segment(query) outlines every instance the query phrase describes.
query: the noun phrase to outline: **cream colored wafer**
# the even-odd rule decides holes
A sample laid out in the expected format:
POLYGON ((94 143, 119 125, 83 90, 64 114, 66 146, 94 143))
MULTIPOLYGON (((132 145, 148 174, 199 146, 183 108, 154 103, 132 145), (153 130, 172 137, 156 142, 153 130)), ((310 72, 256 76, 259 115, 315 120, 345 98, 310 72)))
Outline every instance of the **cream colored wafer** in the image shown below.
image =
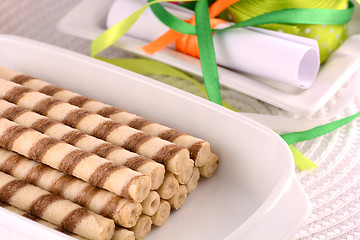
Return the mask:
POLYGON ((13 152, 0 148, 0 170, 3 172, 30 183, 55 194, 61 196, 90 210, 101 215, 113 219, 116 223, 125 227, 130 227, 134 226, 142 211, 142 207, 140 203, 127 199, 121 197, 115 194, 94 186, 77 178, 71 176, 42 164, 31 160, 13 152))
POLYGON ((193 175, 191 177, 190 181, 186 184, 185 185, 187 189, 188 193, 190 193, 196 189, 198 182, 200 178, 200 173, 199 168, 195 167, 194 168, 193 175))
POLYGON ((135 240, 135 236, 134 232, 127 229, 116 226, 115 229, 114 236, 113 234, 112 240, 135 240))
POLYGON ((180 186, 176 193, 169 199, 168 200, 170 204, 173 209, 177 210, 181 208, 185 202, 185 201, 187 198, 187 193, 188 195, 187 189, 185 185, 180 185, 180 186))
POLYGON ((146 133, 122 124, 113 121, 109 119, 67 103, 46 95, 39 92, 33 91, 18 84, 2 79, 0 79, 0 83, 2 87, 0 90, 0 97, 8 101, 39 113, 52 119, 58 121, 101 139, 111 142, 132 151, 161 163, 165 165, 166 169, 174 173, 179 174, 184 170, 184 163, 189 157, 189 151, 185 148, 169 142, 157 137, 152 136, 146 133))
POLYGON ((142 209, 143 214, 145 214, 149 216, 152 216, 158 210, 160 203, 160 198, 159 194, 155 191, 150 191, 150 192, 145 200, 141 202, 141 203, 143 210, 142 209))
POLYGON ((62 228, 47 221, 37 217, 24 211, 20 209, 2 202, 0 202, 0 207, 4 207, 3 208, 22 216, 41 224, 50 228, 68 235, 80 240, 86 240, 86 238, 84 238, 78 235, 68 231, 62 228))
POLYGON ((139 240, 140 239, 144 239, 148 234, 151 230, 152 221, 150 216, 145 215, 141 215, 138 220, 135 226, 129 229, 134 232, 135 238, 139 240))
POLYGON ((166 171, 165 176, 163 183, 160 187, 160 188, 156 190, 160 196, 160 197, 164 199, 168 199, 172 197, 177 191, 179 188, 179 183, 172 172, 167 172, 166 171))
POLYGON ((153 224, 154 225, 159 227, 160 226, 164 225, 166 221, 170 215, 171 210, 171 206, 169 202, 165 200, 161 199, 160 200, 160 204, 158 209, 155 213, 155 214, 151 216, 151 217, 153 224))
POLYGON ((111 239, 114 233, 115 224, 112 220, 96 214, 78 205, 30 184, 22 180, 13 177, 2 172, 0 172, 0 201, 7 203, 21 209, 61 227, 69 231, 89 239, 111 239))
POLYGON ((180 184, 187 184, 190 180, 193 174, 194 170, 194 162, 190 159, 186 162, 184 171, 178 175, 175 174, 176 179, 177 179, 180 184))
POLYGON ((190 152, 190 156, 195 162, 195 166, 199 167, 203 165, 208 161, 210 153, 210 145, 208 142, 181 132, 159 124, 146 119, 111 106, 70 91, 46 82, 3 67, 0 67, 0 77, 23 85, 30 88, 44 93, 60 100, 65 101, 89 111, 97 113, 114 121, 131 126, 132 127, 177 144, 187 148, 190 152))
MULTIPOLYGON (((152 160, 127 150, 119 146, 102 140, 86 134, 80 131, 36 113, 2 99, 0 99, 0 116, 8 119, 26 127, 32 128, 51 137, 61 140, 89 152, 92 152, 100 156, 117 163, 123 165, 150 177, 151 179, 151 189, 153 190, 159 188, 164 179, 165 169, 163 165, 152 160)), ((188 161, 193 161, 189 159, 188 161)))
POLYGON ((131 198, 137 201, 141 201, 145 199, 150 190, 151 182, 149 177, 125 167, 75 147, 57 139, 49 137, 34 130, 15 123, 4 118, 0 118, 0 146, 18 153, 36 161, 41 162, 54 168, 79 178, 96 186, 106 189, 126 198, 131 198))
POLYGON ((208 162, 203 166, 199 168, 201 176, 206 177, 211 177, 216 171, 218 167, 219 163, 219 156, 214 153, 211 152, 210 159, 209 157, 209 162, 208 162))

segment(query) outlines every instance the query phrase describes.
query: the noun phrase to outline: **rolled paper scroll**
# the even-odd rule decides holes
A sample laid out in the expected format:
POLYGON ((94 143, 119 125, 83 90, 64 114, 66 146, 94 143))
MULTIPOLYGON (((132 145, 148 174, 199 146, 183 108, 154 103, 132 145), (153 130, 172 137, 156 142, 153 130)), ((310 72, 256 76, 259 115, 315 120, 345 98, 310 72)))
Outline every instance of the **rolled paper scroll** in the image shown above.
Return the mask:
POLYGON ((72 92, 41 80, 27 76, 22 73, 8 69, 4 67, 0 66, 0 77, 15 82, 32 89, 54 97, 55 98, 62 101, 68 102, 79 107, 111 119, 112 120, 119 123, 128 125, 134 128, 148 133, 187 148, 189 150, 191 159, 195 161, 195 166, 202 166, 207 162, 210 154, 210 145, 208 142, 181 132, 177 130, 170 128, 128 112, 119 109, 93 99, 90 99, 77 93, 72 92))
POLYGON ((151 178, 151 189, 157 189, 163 182, 165 173, 165 169, 163 165, 152 160, 127 150, 119 146, 102 140, 86 134, 76 129, 74 129, 68 126, 50 119, 46 117, 8 102, 6 100, 0 99, 0 116, 8 119, 26 127, 32 128, 42 133, 63 141, 89 152, 92 152, 100 156, 117 163, 144 174, 151 178))
POLYGON ((142 210, 143 214, 150 216, 154 215, 157 210, 158 210, 160 203, 160 198, 159 194, 155 191, 150 191, 146 199, 143 201, 141 203, 143 209, 142 210))
POLYGON ((165 200, 161 199, 160 200, 160 204, 158 209, 155 213, 155 214, 151 216, 151 217, 153 224, 154 225, 159 227, 160 226, 164 225, 164 224, 170 215, 171 210, 171 206, 169 202, 165 200))
POLYGON ((164 181, 160 188, 156 190, 160 196, 160 197, 164 199, 168 199, 172 197, 177 191, 179 188, 179 183, 177 179, 175 178, 174 174, 170 172, 166 172, 165 175, 164 181))
POLYGON ((70 232, 62 228, 47 221, 37 217, 27 212, 15 207, 2 202, 0 202, 0 207, 1 207, 15 213, 27 218, 31 220, 41 224, 50 228, 66 234, 80 240, 86 240, 86 238, 84 238, 76 234, 70 232))
POLYGON ((193 175, 192 174, 191 178, 185 185, 187 189, 188 193, 190 193, 196 189, 198 182, 200 178, 200 172, 199 168, 195 167, 194 166, 193 175))
POLYGON ((180 186, 176 193, 169 199, 168 200, 170 204, 173 209, 177 210, 181 208, 185 202, 185 201, 187 198, 188 193, 187 189, 185 185, 180 185, 180 186))
POLYGON ((216 171, 218 167, 219 163, 219 156, 214 153, 211 153, 210 158, 208 163, 203 166, 199 168, 201 176, 207 177, 211 177, 216 171))
POLYGON ((42 164, 31 160, 13 152, 0 148, 0 170, 19 179, 24 180, 45 190, 65 198, 84 207, 86 207, 90 210, 113 220, 118 224, 125 227, 130 227, 134 226, 142 211, 142 207, 140 203, 127 199, 121 197, 115 194, 94 186, 88 183, 42 164))
POLYGON ((78 205, 30 184, 22 180, 13 177, 2 172, 0 172, 0 201, 7 203, 21 209, 61 227, 69 231, 89 239, 95 239, 104 240, 110 239, 114 233, 115 224, 112 220, 96 214, 78 205))
POLYGON ((137 239, 144 239, 148 234, 151 230, 152 221, 150 216, 145 215, 141 215, 138 220, 135 226, 129 229, 134 232, 136 240, 137 239))
POLYGON ((149 177, 121 165, 119 165, 98 156, 75 147, 64 142, 40 133, 34 130, 15 123, 4 118, 0 118, 0 146, 42 163, 79 178, 101 188, 106 189, 126 198, 131 198, 137 201, 141 201, 145 199, 150 190, 151 181, 149 177))
MULTIPOLYGON (((311 86, 315 79, 319 69, 320 62, 318 46, 316 40, 308 39, 303 37, 293 36, 289 37, 289 34, 284 34, 274 36, 267 33, 255 31, 243 28, 214 32, 213 41, 218 65, 235 70, 251 74, 292 85, 301 88, 307 88, 311 86), (294 37, 298 40, 293 41, 294 37)), ((161 36, 170 29, 165 25, 152 13, 151 9, 147 9, 127 33, 127 35, 149 42, 153 41, 161 36), (151 22, 151 27, 149 27, 149 22, 151 22)), ((121 0, 117 0, 111 7, 107 17, 107 27, 111 27, 144 5, 141 1, 121 0)), ((193 13, 188 10, 175 6, 171 8, 167 8, 168 11, 182 19, 190 19, 193 13)), ((219 24, 217 28, 229 27, 232 23, 219 24)))
POLYGON ((39 113, 52 119, 58 121, 101 139, 118 145, 144 156, 154 160, 165 165, 166 169, 177 174, 181 173, 184 169, 183 163, 189 159, 189 151, 185 148, 138 130, 125 125, 120 124, 99 115, 77 107, 66 102, 61 101, 54 98, 6 80, 0 78, 0 83, 2 87, 0 91, 0 97, 8 101, 39 113))

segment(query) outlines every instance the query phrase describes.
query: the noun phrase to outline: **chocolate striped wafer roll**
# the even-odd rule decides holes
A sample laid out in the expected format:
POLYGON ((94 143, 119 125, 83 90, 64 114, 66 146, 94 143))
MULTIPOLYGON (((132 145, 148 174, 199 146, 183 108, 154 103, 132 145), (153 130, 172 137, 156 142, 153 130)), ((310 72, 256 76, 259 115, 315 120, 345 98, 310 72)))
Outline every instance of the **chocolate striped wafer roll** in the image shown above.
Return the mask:
POLYGON ((122 227, 117 226, 116 225, 114 234, 111 240, 135 240, 135 236, 134 232, 122 227))
POLYGON ((118 145, 163 164, 164 164, 167 170, 179 175, 184 169, 184 162, 189 159, 189 151, 185 148, 162 139, 158 137, 154 137, 144 132, 135 129, 128 126, 117 123, 109 119, 77 107, 68 103, 60 101, 39 92, 34 91, 12 82, 6 80, 0 79, 0 97, 8 101, 39 113, 52 119, 58 121, 101 139, 118 145))
POLYGON ((1 207, 15 213, 19 215, 27 218, 31 220, 41 224, 50 228, 68 235, 80 240, 86 240, 86 238, 84 238, 78 235, 68 231, 62 228, 47 221, 37 217, 24 211, 20 209, 5 203, 1 202, 0 203, 0 207, 1 207))
POLYGON ((218 167, 219 163, 219 156, 216 154, 211 152, 209 160, 205 165, 199 168, 201 176, 207 177, 211 177, 216 171, 218 167))
POLYGON ((190 180, 194 172, 194 163, 190 158, 190 160, 186 162, 186 166, 184 171, 178 175, 175 175, 175 177, 181 185, 182 184, 187 184, 190 180))
POLYGON ((132 231, 133 231, 136 239, 144 239, 148 234, 151 230, 152 221, 150 216, 145 215, 141 215, 138 220, 135 226, 129 229, 132 231))
POLYGON ((151 216, 151 217, 153 224, 154 225, 159 227, 160 226, 164 225, 164 224, 170 215, 171 210, 171 206, 169 202, 165 200, 161 199, 160 200, 160 204, 158 209, 155 213, 155 214, 151 216))
POLYGON ((109 219, 94 213, 89 210, 49 192, 6 174, 0 171, 0 201, 7 203, 23 210, 72 232, 89 239, 97 239, 102 240, 109 239, 113 236, 115 225, 113 221, 109 219))
POLYGON ((36 161, 40 162, 73 176, 77 177, 94 185, 108 190, 126 198, 131 198, 137 201, 141 201, 145 199, 150 190, 151 181, 149 177, 125 167, 75 147, 60 140, 55 139, 41 133, 8 120, 4 118, 0 118, 0 146, 18 153, 36 161))
POLYGON ((164 179, 165 169, 163 165, 155 161, 129 151, 119 146, 102 140, 86 134, 78 130, 53 120, 17 105, 11 103, 3 99, 0 99, 0 116, 8 119, 26 127, 32 128, 51 137, 61 140, 89 152, 92 152, 100 156, 132 169, 150 177, 151 179, 151 189, 153 190, 159 188, 164 179))
POLYGON ((188 193, 190 193, 196 189, 198 182, 200 178, 200 172, 199 168, 195 167, 194 168, 193 175, 191 177, 190 181, 186 184, 185 185, 187 189, 188 193))
POLYGON ((187 196, 188 192, 187 189, 185 185, 180 185, 179 189, 177 191, 171 198, 167 200, 170 204, 173 209, 177 210, 181 208, 185 202, 186 198, 187 200, 187 196))
POLYGON ((155 191, 150 191, 150 192, 145 200, 142 202, 141 203, 143 210, 142 208, 142 213, 148 215, 148 216, 152 216, 158 210, 160 202, 160 198, 159 194, 155 191))
POLYGON ((160 196, 160 197, 164 199, 168 199, 172 197, 177 191, 179 187, 179 183, 172 172, 166 172, 165 175, 164 181, 160 188, 156 190, 160 196))
POLYGON ((13 152, 0 148, 0 171, 8 174, 37 186, 45 190, 65 198, 84 207, 86 207, 90 210, 113 220, 118 224, 125 227, 130 227, 134 226, 142 211, 142 207, 140 203, 127 199, 121 197, 115 194, 94 186, 77 178, 71 176, 42 164, 31 160, 13 152))
POLYGON ((12 81, 30 88, 44 93, 60 100, 65 101, 89 111, 97 113, 114 121, 131 126, 132 127, 177 144, 187 148, 189 150, 191 159, 195 160, 195 166, 199 167, 203 165, 208 161, 210 154, 210 144, 206 141, 181 132, 177 130, 170 128, 131 113, 119 109, 93 99, 90 99, 77 93, 75 93, 46 82, 3 67, 0 67, 0 78, 12 81))

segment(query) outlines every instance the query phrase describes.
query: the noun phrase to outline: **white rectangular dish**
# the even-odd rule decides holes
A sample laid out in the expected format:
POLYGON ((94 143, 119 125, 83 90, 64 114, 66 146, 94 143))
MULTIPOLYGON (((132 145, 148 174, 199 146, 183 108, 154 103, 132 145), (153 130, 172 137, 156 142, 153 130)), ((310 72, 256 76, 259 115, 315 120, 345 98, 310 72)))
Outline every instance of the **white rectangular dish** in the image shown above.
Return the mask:
MULTIPOLYGON (((198 239, 216 240, 223 239, 285 239, 290 237, 302 224, 310 213, 310 202, 296 179, 292 155, 287 145, 279 135, 262 125, 227 109, 201 98, 151 79, 83 55, 35 41, 14 36, 0 35, 0 65, 22 72, 83 94, 180 130, 207 140, 211 143, 213 151, 222 158, 218 171, 212 178, 202 180, 195 191, 189 195, 184 207, 171 214, 165 225, 150 232, 146 239, 198 239)), ((62 234, 0 208, 0 235, 4 239, 72 239, 62 234)))
MULTIPOLYGON (((255 80, 255 78, 224 68, 218 67, 220 82, 221 84, 280 108, 290 112, 302 115, 309 115, 314 113, 322 107, 332 98, 360 67, 360 49, 356 46, 360 45, 360 34, 359 37, 343 44, 345 49, 352 49, 351 51, 343 50, 339 48, 326 63, 321 69, 313 85, 308 90, 291 89, 287 86, 267 80, 255 80)), ((84 0, 67 14, 63 18, 59 23, 58 28, 61 31, 68 34, 92 40, 106 30, 106 18, 109 10, 114 0, 84 0)), ((114 44, 115 46, 124 50, 140 56, 150 58, 171 65, 184 71, 198 76, 202 76, 201 68, 199 59, 184 54, 170 49, 164 49, 152 55, 145 54, 140 48, 148 43, 126 35, 114 44)), ((356 7, 353 19, 349 24, 350 34, 352 35, 360 33, 360 15, 356 12, 360 10, 356 7)))

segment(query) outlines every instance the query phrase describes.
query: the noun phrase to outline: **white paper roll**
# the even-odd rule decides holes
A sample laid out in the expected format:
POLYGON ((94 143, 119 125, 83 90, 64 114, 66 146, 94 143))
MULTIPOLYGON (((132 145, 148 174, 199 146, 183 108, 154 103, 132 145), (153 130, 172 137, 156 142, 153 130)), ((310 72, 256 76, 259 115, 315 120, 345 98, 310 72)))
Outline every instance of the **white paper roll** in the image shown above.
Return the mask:
MULTIPOLYGON (((214 46, 218 65, 239 71, 282 82, 294 86, 305 89, 311 86, 315 79, 319 69, 320 62, 318 46, 316 40, 300 37, 293 35, 255 28, 240 28, 216 32, 214 35, 214 46)), ((148 8, 128 32, 127 35, 149 42, 153 41, 170 29, 165 25, 154 15, 148 8)), ((107 27, 111 27, 143 6, 142 1, 126 0, 116 0, 110 10, 107 19, 107 27)), ((182 19, 189 19, 192 15, 191 11, 177 6, 166 9, 173 14, 182 19)), ((218 26, 218 28, 223 28, 232 24, 226 23, 218 26)), ((169 48, 175 48, 172 44, 169 48)))

